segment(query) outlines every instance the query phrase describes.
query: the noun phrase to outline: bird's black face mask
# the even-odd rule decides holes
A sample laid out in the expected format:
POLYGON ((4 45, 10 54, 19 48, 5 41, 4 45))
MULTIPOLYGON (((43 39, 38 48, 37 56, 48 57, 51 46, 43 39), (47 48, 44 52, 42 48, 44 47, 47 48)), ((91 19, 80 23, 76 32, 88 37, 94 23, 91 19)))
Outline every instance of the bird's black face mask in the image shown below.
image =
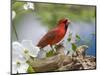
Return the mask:
POLYGON ((68 27, 70 23, 71 22, 66 22, 68 23, 65 23, 65 29, 66 31, 68 27))

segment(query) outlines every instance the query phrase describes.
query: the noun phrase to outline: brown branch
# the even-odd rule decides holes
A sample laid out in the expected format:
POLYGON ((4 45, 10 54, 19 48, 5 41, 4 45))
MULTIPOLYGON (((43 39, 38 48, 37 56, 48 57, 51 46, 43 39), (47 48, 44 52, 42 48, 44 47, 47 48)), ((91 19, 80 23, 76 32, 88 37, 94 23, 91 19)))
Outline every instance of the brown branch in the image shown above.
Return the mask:
POLYGON ((36 72, 40 72, 55 71, 69 70, 73 70, 86 69, 95 69, 96 65, 95 61, 95 57, 84 56, 82 56, 86 54, 83 54, 85 50, 82 49, 80 48, 82 47, 77 48, 80 50, 76 52, 80 52, 76 54, 79 54, 75 56, 69 56, 65 55, 64 50, 65 49, 63 45, 59 44, 58 46, 57 44, 56 51, 57 49, 56 55, 50 57, 42 58, 43 59, 34 58, 34 60, 31 56, 30 59, 29 58, 28 62, 36 72), (82 52, 80 51, 82 50, 82 52))

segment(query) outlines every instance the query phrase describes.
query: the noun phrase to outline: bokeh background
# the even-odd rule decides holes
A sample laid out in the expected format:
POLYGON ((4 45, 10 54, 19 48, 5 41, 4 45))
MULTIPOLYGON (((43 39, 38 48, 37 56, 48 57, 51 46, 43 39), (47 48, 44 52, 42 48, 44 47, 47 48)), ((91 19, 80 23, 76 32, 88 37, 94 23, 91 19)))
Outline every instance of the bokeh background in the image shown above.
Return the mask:
POLYGON ((70 27, 69 25, 68 31, 65 37, 64 38, 64 45, 65 45, 67 50, 71 50, 71 46, 72 46, 68 40, 69 40, 69 36, 72 40, 71 42, 73 42, 77 45, 82 45, 84 44, 89 46, 88 51, 87 49, 87 54, 95 56, 96 54, 96 31, 95 33, 96 25, 96 8, 95 6, 83 5, 64 4, 46 3, 28 2, 24 2, 13 0, 12 0, 12 32, 11 30, 12 36, 12 43, 13 41, 17 41, 21 42, 23 40, 32 40, 33 44, 36 45, 42 36, 49 30, 53 28, 57 25, 58 20, 62 19, 63 18, 68 18, 71 22, 70 27), (79 40, 75 39, 78 38, 79 40))

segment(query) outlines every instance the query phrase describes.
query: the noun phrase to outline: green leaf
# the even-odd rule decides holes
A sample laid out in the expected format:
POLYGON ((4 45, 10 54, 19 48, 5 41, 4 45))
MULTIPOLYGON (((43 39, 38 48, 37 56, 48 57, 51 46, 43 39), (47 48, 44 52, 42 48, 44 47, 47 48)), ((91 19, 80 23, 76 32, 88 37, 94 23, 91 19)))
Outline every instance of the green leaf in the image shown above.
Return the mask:
POLYGON ((76 37, 79 41, 81 39, 79 35, 77 34, 76 33, 76 37))
POLYGON ((75 43, 71 43, 72 45, 72 50, 75 51, 77 47, 75 43))
POLYGON ((68 39, 68 42, 70 42, 72 38, 72 33, 69 33, 68 37, 67 41, 68 39))
POLYGON ((72 37, 72 32, 69 32, 69 37, 72 37))
POLYGON ((71 40, 70 36, 67 40, 68 40, 69 43, 71 40))
POLYGON ((47 58, 48 57, 55 55, 55 52, 52 50, 47 53, 46 54, 47 58))
POLYGON ((24 6, 25 2, 14 2, 14 4, 12 4, 12 9, 16 11, 24 9, 23 8, 23 4, 24 6))
POLYGON ((32 67, 33 66, 29 66, 27 70, 28 73, 35 72, 32 67))

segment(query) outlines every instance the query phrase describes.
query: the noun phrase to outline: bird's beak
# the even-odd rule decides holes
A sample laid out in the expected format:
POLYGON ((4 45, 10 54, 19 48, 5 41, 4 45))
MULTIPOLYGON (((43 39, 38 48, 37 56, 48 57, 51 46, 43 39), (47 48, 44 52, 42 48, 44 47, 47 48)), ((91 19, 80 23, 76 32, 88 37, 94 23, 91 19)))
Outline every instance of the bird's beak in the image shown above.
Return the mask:
POLYGON ((69 19, 66 23, 66 25, 69 25, 70 23, 69 19))
POLYGON ((70 20, 68 20, 68 26, 70 24, 70 20))

